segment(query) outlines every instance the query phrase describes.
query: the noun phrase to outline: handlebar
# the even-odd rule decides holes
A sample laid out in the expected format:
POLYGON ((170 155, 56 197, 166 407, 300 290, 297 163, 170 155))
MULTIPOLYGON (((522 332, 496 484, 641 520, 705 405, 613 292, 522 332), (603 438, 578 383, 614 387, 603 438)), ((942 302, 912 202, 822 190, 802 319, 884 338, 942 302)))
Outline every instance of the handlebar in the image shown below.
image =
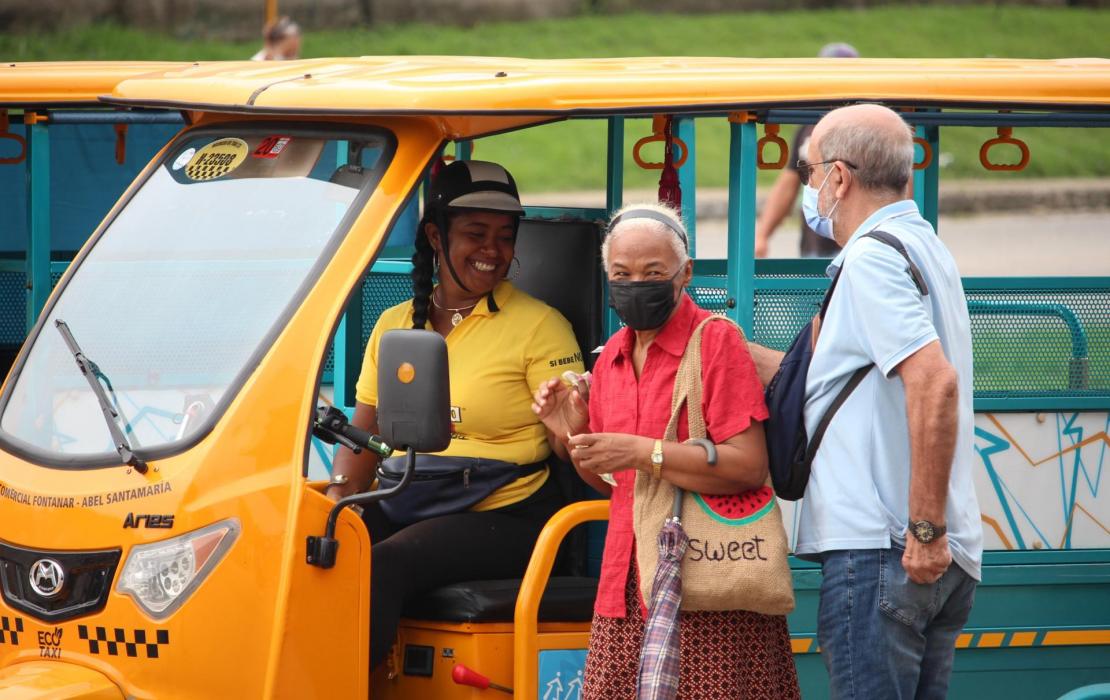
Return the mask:
POLYGON ((393 450, 381 437, 350 424, 345 414, 333 406, 322 406, 317 407, 317 414, 313 426, 313 434, 319 439, 330 444, 339 443, 358 455, 364 447, 382 457, 387 457, 391 455, 393 450))
MULTIPOLYGON (((321 536, 307 536, 306 563, 328 569, 334 566, 339 542, 334 538, 339 514, 347 506, 370 504, 391 497, 408 486, 415 471, 415 452, 410 446, 407 450, 404 472, 400 481, 395 487, 350 495, 337 501, 330 510, 326 524, 325 533, 321 536)), ((351 425, 343 412, 333 406, 317 406, 316 416, 312 427, 314 436, 330 444, 338 443, 358 454, 365 447, 381 457, 387 457, 393 453, 393 448, 379 436, 351 425)))

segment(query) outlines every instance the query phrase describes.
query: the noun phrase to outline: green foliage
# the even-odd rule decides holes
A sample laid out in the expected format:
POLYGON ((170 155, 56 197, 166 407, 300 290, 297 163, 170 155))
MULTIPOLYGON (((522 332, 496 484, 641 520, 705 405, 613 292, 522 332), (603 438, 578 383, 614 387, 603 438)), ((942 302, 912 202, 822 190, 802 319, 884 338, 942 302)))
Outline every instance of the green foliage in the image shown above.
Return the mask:
MULTIPOLYGON (((1045 58, 1110 55, 1110 11, 1003 6, 892 6, 872 9, 683 15, 662 14, 590 15, 567 19, 514 23, 488 23, 466 28, 413 24, 352 30, 309 32, 304 41, 304 56, 413 55, 495 55, 548 58, 690 55, 770 57, 812 56, 828 41, 850 41, 867 57, 1004 57, 1045 58)), ((582 121, 547 126, 479 141, 476 157, 504 161, 528 190, 596 189, 605 185, 604 121, 582 121)), ((11 61, 48 60, 207 60, 248 58, 257 48, 256 44, 170 38, 112 26, 96 26, 45 35, 0 35, 0 59, 11 61)), ((1015 135, 1025 138, 1033 153, 1030 168, 1018 174, 985 172, 978 164, 978 145, 995 134, 990 129, 950 128, 941 133, 946 177, 1110 176, 1110 143, 1100 129, 1019 130, 1015 135)), ((709 186, 725 186, 728 134, 724 120, 705 120, 697 128, 698 183, 709 186)), ((626 163, 627 187, 650 187, 658 174, 637 169, 629 158, 626 163)), ((631 120, 626 124, 627 153, 635 139, 651 132, 648 120, 631 120)), ((760 173, 768 181, 774 173, 760 173)))

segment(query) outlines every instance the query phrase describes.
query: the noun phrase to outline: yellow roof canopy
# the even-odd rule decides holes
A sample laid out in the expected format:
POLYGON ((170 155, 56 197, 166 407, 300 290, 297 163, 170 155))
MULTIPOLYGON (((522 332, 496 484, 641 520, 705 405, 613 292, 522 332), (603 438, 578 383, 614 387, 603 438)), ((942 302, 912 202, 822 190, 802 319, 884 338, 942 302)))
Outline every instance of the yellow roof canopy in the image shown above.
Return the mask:
POLYGON ((121 80, 149 73, 163 74, 172 70, 179 70, 195 64, 176 62, 72 62, 18 63, 0 62, 0 107, 37 107, 95 105, 101 96, 110 93, 121 80))
POLYGON ((116 104, 226 112, 344 114, 377 115, 420 114, 526 115, 560 117, 583 115, 724 111, 793 106, 824 106, 866 99, 907 106, 1021 107, 1104 110, 1110 108, 1110 59, 1021 60, 997 59, 755 59, 689 57, 555 60, 463 57, 364 57, 345 59, 317 59, 288 62, 222 62, 169 67, 143 75, 124 77, 105 99, 116 104))

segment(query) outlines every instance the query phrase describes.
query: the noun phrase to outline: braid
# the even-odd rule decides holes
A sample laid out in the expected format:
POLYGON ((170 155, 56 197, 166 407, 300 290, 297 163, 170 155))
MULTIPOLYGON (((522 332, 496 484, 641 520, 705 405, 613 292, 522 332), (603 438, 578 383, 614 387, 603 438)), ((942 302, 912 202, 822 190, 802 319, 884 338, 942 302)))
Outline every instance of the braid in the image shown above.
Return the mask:
POLYGON ((413 329, 424 329, 429 315, 429 308, 433 285, 434 263, 434 250, 427 238, 424 227, 431 217, 426 216, 419 224, 415 239, 415 250, 412 257, 413 319, 413 329))

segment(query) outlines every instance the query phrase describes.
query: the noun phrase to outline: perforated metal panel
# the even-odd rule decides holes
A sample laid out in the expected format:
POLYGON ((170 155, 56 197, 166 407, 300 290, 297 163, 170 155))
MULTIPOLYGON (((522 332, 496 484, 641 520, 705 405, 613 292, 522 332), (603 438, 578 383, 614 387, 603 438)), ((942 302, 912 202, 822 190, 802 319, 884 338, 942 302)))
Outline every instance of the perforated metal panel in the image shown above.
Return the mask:
POLYGON ((26 308, 27 304, 26 275, 23 271, 11 271, 5 270, 0 272, 0 309, 4 309, 0 316, 0 344, 17 346, 22 343, 26 335, 26 308))
MULTIPOLYGON (((1101 281, 1090 281, 1091 287, 1078 289, 1043 287, 1003 289, 973 289, 967 292, 974 354, 974 385, 977 399, 1046 397, 1050 399, 1110 395, 1110 286, 1100 286, 1101 281)), ((819 311, 824 289, 766 289, 761 283, 771 279, 805 279, 804 275, 758 277, 754 313, 754 342, 785 351, 801 327, 819 311)), ((700 277, 701 284, 690 291, 698 305, 716 313, 724 313, 727 305, 723 277, 700 277), (720 288, 708 286, 719 282, 720 288)))
POLYGON ((800 329, 819 312, 824 290, 756 290, 753 330, 754 341, 764 346, 784 351, 788 348, 800 329))
MULTIPOLYGON (((410 274, 380 273, 370 273, 362 285, 361 296, 362 315, 360 348, 364 349, 374 326, 382 312, 412 297, 412 283, 410 274)), ((324 368, 325 376, 331 376, 334 370, 334 352, 330 350, 324 368)), ((351 369, 352 379, 357 378, 358 366, 351 369)))
POLYGON ((974 355, 974 385, 978 398, 1003 398, 1036 395, 1077 395, 1106 394, 1110 389, 1110 287, 1077 290, 1065 289, 1037 289, 977 290, 968 291, 974 355))
MULTIPOLYGON (((753 340, 761 345, 785 351, 802 325, 810 320, 819 309, 824 291, 820 289, 757 289, 755 296, 753 340)), ((700 275, 689 290, 692 297, 699 306, 714 313, 723 314, 727 311, 730 296, 725 288, 725 276, 700 275)), ((807 277, 803 275, 762 275, 757 278, 757 288, 760 280, 793 278, 800 279, 807 277)))

